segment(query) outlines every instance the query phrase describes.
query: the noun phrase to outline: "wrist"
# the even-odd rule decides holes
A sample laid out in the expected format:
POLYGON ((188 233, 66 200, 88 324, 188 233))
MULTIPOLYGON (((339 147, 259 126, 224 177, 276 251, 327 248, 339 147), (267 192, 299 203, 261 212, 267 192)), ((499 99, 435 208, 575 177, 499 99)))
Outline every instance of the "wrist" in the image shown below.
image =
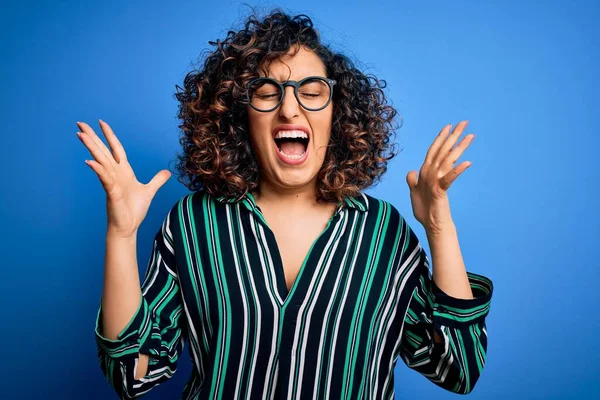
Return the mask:
POLYGON ((424 227, 426 234, 428 238, 433 238, 445 235, 449 233, 453 233, 456 231, 456 227, 452 220, 439 224, 434 225, 436 226, 430 226, 424 227))
POLYGON ((106 240, 109 241, 115 241, 126 242, 135 241, 137 237, 137 230, 132 233, 128 234, 124 234, 121 232, 114 231, 109 228, 106 233, 106 240))

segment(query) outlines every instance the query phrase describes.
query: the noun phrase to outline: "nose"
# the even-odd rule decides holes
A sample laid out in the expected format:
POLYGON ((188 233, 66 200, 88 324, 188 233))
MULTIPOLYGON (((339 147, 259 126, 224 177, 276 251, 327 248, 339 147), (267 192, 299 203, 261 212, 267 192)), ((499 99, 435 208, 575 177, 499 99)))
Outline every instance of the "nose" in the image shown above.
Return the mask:
POLYGON ((300 105, 297 100, 294 94, 294 88, 291 86, 289 86, 284 89, 284 97, 281 104, 279 108, 279 113, 282 119, 290 120, 299 115, 300 109, 300 105))

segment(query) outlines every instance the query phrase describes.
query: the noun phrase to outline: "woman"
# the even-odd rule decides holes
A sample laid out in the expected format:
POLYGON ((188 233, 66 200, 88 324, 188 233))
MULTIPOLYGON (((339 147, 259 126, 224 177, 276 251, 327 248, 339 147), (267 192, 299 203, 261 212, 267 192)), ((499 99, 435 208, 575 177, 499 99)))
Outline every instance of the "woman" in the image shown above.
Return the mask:
POLYGON ((386 103, 381 81, 363 74, 346 58, 321 44, 308 16, 291 17, 277 10, 261 20, 250 16, 243 29, 216 43, 202 70, 189 73, 179 93, 183 152, 177 169, 191 192, 172 206, 155 237, 152 256, 140 288, 136 255, 136 233, 156 192, 171 175, 167 170, 160 171, 146 186, 137 181, 119 141, 107 123, 99 121, 110 151, 86 123, 79 123, 81 139, 95 159, 87 163, 96 172, 107 193, 108 222, 104 289, 97 318, 96 333, 101 369, 121 398, 138 397, 172 376, 187 341, 194 368, 183 394, 183 399, 301 399, 394 398, 394 366, 398 357, 441 388, 460 393, 470 393, 484 366, 487 343, 485 324, 492 292, 492 282, 484 276, 466 272, 449 208, 447 188, 471 163, 453 165, 472 140, 471 134, 453 148, 468 122, 443 128, 429 150, 418 177, 415 170, 407 175, 414 215, 426 230, 433 258, 432 275, 427 257, 416 236, 394 205, 361 192, 385 172, 391 132, 396 111, 386 103))

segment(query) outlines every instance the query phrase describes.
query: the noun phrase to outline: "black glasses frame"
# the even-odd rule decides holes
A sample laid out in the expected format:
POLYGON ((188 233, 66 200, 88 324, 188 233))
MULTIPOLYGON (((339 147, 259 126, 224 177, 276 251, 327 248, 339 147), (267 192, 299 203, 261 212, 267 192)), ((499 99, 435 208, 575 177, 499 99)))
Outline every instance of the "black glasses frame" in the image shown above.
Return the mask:
POLYGON ((294 87, 294 95, 300 106, 309 111, 319 111, 327 107, 331 102, 333 95, 333 88, 337 81, 335 80, 319 76, 308 76, 299 81, 288 80, 284 82, 280 82, 272 78, 264 77, 255 78, 247 84, 246 96, 248 104, 257 111, 262 112, 270 112, 278 108, 281 104, 285 95, 285 88, 289 86, 294 87), (298 89, 301 84, 310 79, 320 79, 325 81, 329 86, 330 91, 329 98, 325 105, 319 108, 311 108, 305 107, 298 97, 298 89), (280 97, 278 103, 273 108, 266 110, 259 109, 252 105, 250 94, 250 87, 254 84, 263 81, 270 82, 280 87, 280 97))

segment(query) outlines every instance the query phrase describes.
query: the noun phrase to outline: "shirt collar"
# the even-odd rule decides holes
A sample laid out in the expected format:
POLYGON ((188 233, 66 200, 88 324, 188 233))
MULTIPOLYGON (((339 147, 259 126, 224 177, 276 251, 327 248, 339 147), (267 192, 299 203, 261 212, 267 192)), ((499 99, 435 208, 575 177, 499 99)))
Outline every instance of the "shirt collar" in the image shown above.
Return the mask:
MULTIPOLYGON (((364 212, 368 211, 368 200, 367 196, 363 193, 359 191, 359 195, 353 196, 345 197, 341 204, 345 207, 355 209, 359 211, 364 212)), ((216 200, 222 203, 235 203, 239 202, 247 208, 248 210, 253 211, 257 208, 255 197, 249 192, 247 193, 239 200, 237 202, 235 197, 219 196, 215 197, 216 200)))

